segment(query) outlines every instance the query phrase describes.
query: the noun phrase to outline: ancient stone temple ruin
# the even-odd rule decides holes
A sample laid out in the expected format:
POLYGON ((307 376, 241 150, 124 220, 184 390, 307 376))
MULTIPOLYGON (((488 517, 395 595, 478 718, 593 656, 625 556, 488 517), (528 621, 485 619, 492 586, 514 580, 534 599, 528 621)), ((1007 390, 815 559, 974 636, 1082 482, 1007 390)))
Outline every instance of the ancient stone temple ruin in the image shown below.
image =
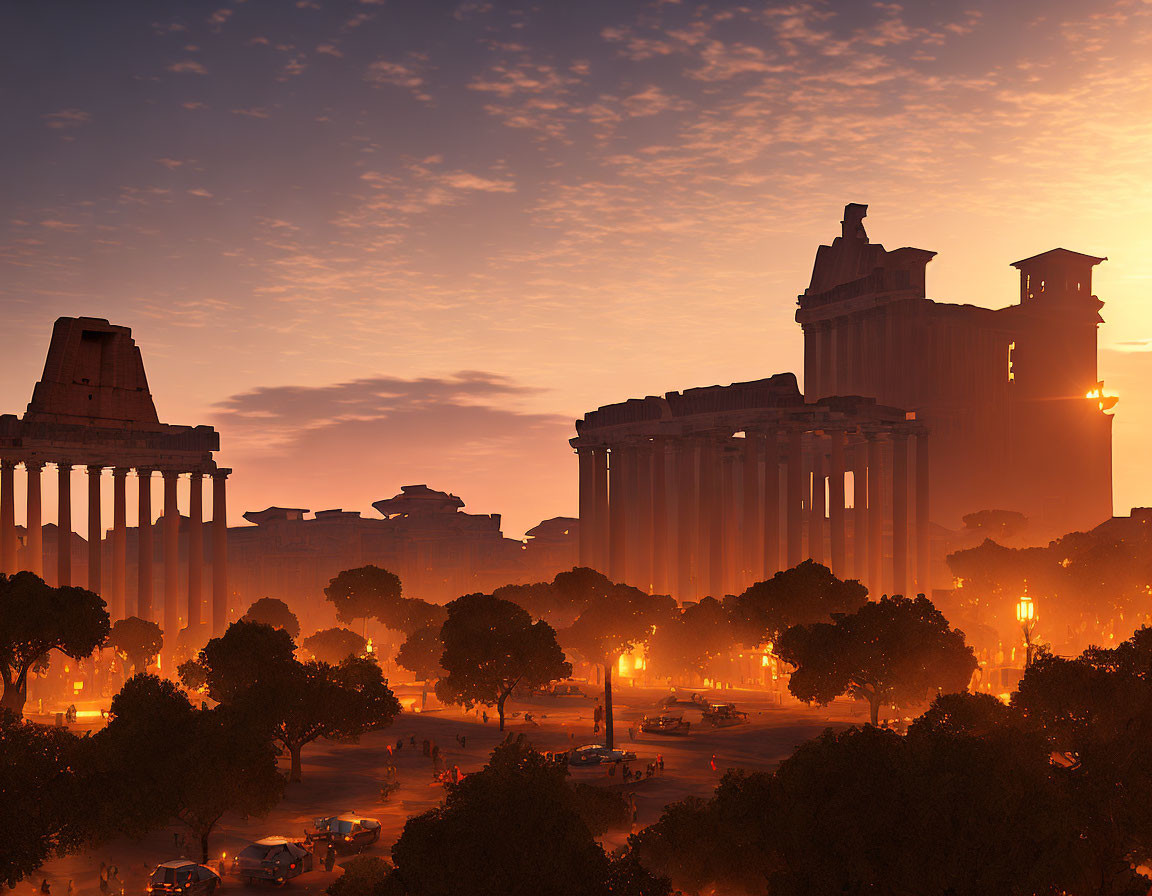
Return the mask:
POLYGON ((731 593, 809 557, 827 563, 837 575, 859 578, 876 594, 932 590, 932 554, 942 555, 963 514, 984 510, 1016 510, 1028 517, 1037 540, 1096 526, 1111 517, 1111 406, 1096 371, 1096 334, 1102 303, 1091 293, 1092 268, 1106 259, 1058 249, 1014 263, 1020 274, 1019 303, 997 310, 926 299, 926 265, 936 253, 909 247, 889 251, 869 240, 863 224, 867 206, 846 206, 841 235, 818 250, 810 283, 797 302, 805 343, 803 396, 793 374, 634 399, 598 408, 577 421, 573 445, 579 457, 581 563, 631 585, 688 599, 731 593))
POLYGON ((206 622, 220 632, 228 619, 226 479, 231 471, 217 466, 212 453, 219 449, 219 435, 209 426, 177 426, 160 422, 148 387, 141 355, 128 329, 98 318, 60 318, 55 323, 43 375, 23 416, 0 415, 0 572, 30 569, 58 585, 82 584, 106 597, 113 620, 130 614, 159 622, 167 634, 206 622), (87 582, 73 581, 71 470, 79 465, 87 472, 87 582), (58 501, 55 569, 46 571, 42 518, 41 477, 46 464, 56 468, 58 501), (136 570, 128 572, 126 504, 127 478, 132 473, 139 489, 136 570), (163 482, 163 507, 158 526, 162 569, 159 600, 154 595, 155 580, 151 481, 158 472, 163 482), (110 569, 104 569, 101 489, 110 473, 113 499, 110 569), (15 470, 20 465, 26 474, 27 511, 22 544, 14 518, 15 470), (186 478, 189 487, 187 563, 181 565, 178 484, 186 478), (212 523, 206 552, 203 515, 203 480, 212 480, 212 523), (205 603, 203 585, 206 569, 211 572, 211 603, 205 603), (129 586, 129 575, 135 579, 134 597, 129 586))

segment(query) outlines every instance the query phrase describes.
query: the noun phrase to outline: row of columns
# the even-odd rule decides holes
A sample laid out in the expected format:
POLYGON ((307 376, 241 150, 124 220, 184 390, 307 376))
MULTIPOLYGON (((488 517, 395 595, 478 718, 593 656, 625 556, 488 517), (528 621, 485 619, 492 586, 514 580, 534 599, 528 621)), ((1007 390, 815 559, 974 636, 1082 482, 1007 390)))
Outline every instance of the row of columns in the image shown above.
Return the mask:
MULTIPOLYGON (((159 523, 163 562, 162 617, 154 609, 152 485, 153 468, 134 468, 138 486, 137 601, 134 615, 127 612, 127 477, 132 468, 112 466, 113 500, 113 523, 111 531, 111 564, 107 590, 104 586, 102 509, 101 496, 103 465, 87 465, 87 529, 88 551, 87 588, 105 597, 113 620, 130 614, 161 623, 171 638, 181 627, 179 535, 180 517, 177 488, 181 470, 159 469, 163 482, 163 508, 159 523)), ((226 479, 231 470, 220 468, 206 472, 188 471, 190 490, 187 579, 187 626, 209 621, 215 633, 226 627, 228 611, 226 479), (212 479, 212 587, 211 620, 201 619, 204 558, 203 481, 205 474, 212 479)), ((17 572, 18 541, 14 516, 14 468, 22 463, 27 478, 26 549, 27 567, 38 575, 44 576, 41 488, 42 461, 0 459, 0 573, 17 572)), ((72 531, 71 481, 72 463, 55 461, 58 481, 58 543, 55 585, 73 585, 71 541, 72 531)))
POLYGON ((910 593, 931 589, 929 529, 929 459, 926 432, 879 429, 868 431, 834 429, 811 431, 795 427, 745 433, 743 438, 720 432, 634 438, 612 445, 577 446, 580 478, 580 561, 618 581, 685 599, 733 593, 809 558, 828 565, 838 577, 862 579, 873 592, 910 593), (851 472, 851 502, 846 486, 851 472), (891 545, 885 565, 885 544, 891 545))

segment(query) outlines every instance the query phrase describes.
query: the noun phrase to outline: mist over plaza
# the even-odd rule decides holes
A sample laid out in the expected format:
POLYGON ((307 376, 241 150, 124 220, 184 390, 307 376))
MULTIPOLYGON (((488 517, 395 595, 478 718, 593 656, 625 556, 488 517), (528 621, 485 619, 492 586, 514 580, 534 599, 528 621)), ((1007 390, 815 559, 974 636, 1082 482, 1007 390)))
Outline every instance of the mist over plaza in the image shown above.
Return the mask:
POLYGON ((0 155, 0 889, 63 896, 249 893, 273 886, 326 896, 987 894, 1144 896, 1152 891, 1152 506, 1149 477, 1152 242, 1152 6, 1145 0, 995 3, 439 2, 408 0, 238 0, 170 5, 0 2, 0 98, 7 122, 0 155))

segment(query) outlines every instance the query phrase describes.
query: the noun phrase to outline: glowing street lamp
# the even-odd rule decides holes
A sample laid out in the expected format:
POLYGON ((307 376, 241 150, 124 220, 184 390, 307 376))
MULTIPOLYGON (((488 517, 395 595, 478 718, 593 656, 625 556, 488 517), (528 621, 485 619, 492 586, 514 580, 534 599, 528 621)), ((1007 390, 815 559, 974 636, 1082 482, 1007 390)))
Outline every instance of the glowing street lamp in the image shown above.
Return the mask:
POLYGON ((1020 599, 1016 608, 1017 619, 1022 628, 1026 649, 1026 659, 1025 668, 1031 667, 1033 659, 1033 645, 1032 636, 1037 622, 1034 601, 1025 593, 1020 599))

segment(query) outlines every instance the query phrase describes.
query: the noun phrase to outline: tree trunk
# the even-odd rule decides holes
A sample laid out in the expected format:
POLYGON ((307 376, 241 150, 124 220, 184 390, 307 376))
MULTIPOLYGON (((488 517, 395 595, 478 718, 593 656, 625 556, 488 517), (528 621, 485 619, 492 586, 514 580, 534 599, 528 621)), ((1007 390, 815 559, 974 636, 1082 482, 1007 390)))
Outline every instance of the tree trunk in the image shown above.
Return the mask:
POLYGON ((508 691, 502 693, 498 700, 497 705, 499 720, 499 731, 502 732, 504 731, 505 720, 504 709, 506 698, 510 692, 508 691))
POLYGON ((206 830, 202 830, 200 834, 201 856, 201 864, 207 865, 209 860, 208 845, 209 832, 206 830))
POLYGON ((302 745, 289 745, 289 749, 291 758, 291 763, 289 779, 290 782, 299 782, 302 780, 301 773, 301 757, 302 745))
POLYGON ((867 699, 869 704, 871 725, 878 726, 878 717, 880 705, 880 699, 878 694, 869 694, 867 699))
POLYGON ((23 679, 22 685, 18 678, 15 682, 5 681, 2 698, 0 696, 0 709, 12 710, 17 716, 22 716, 27 697, 27 690, 26 679, 23 679))
POLYGON ((421 701, 421 711, 423 712, 426 708, 426 703, 428 692, 428 679, 424 679, 423 683, 423 687, 421 701))
POLYGON ((606 663, 604 667, 604 697, 605 739, 606 747, 611 750, 614 746, 613 723, 612 696, 612 664, 606 663))

